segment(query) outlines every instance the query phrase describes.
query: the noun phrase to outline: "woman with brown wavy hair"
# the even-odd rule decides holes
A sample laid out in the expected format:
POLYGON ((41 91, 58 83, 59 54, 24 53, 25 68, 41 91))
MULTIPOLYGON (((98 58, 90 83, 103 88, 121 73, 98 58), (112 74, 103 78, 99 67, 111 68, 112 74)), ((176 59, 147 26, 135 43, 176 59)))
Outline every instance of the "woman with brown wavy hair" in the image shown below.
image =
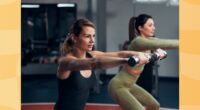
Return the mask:
POLYGON ((148 57, 142 53, 141 52, 129 51, 110 52, 92 51, 93 47, 95 43, 95 28, 92 22, 86 19, 78 19, 72 26, 70 30, 69 34, 63 44, 61 57, 58 62, 59 63, 57 75, 58 85, 58 99, 55 106, 55 110, 83 110, 87 101, 89 94, 89 92, 93 85, 95 84, 96 80, 95 74, 91 73, 95 69, 105 69, 114 67, 122 65, 127 65, 129 60, 129 57, 132 58, 132 56, 140 58, 139 59, 139 65, 143 64, 148 63, 148 57))

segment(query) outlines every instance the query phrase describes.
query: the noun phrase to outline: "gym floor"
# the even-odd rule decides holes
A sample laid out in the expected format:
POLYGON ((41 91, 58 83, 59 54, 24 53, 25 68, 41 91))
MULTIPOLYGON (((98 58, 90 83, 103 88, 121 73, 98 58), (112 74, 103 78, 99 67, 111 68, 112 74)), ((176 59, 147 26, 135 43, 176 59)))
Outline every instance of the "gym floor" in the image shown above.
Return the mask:
MULTIPOLYGON (((22 78, 22 102, 22 110, 39 110, 34 108, 34 107, 38 108, 37 107, 41 108, 41 106, 44 107, 42 110, 51 110, 57 98, 57 84, 55 75, 23 75, 22 78), (47 104, 48 106, 44 105, 47 104)), ((171 108, 170 110, 174 109, 178 109, 179 99, 179 82, 177 78, 159 78, 158 91, 158 95, 157 99, 160 103, 163 109, 164 110, 168 110, 165 108, 171 108)), ((91 103, 97 107, 95 110, 97 110, 99 104, 101 105, 105 105, 104 107, 108 106, 113 108, 117 108, 113 110, 121 110, 121 109, 117 104, 113 102, 111 98, 107 93, 107 85, 109 81, 113 76, 114 75, 102 75, 101 78, 102 83, 99 88, 92 90, 90 96, 88 100, 87 109, 85 110, 93 110, 91 104, 91 103)), ((109 109, 107 110, 111 110, 113 109, 109 109)), ((107 108, 103 109, 106 110, 106 109, 107 108)))

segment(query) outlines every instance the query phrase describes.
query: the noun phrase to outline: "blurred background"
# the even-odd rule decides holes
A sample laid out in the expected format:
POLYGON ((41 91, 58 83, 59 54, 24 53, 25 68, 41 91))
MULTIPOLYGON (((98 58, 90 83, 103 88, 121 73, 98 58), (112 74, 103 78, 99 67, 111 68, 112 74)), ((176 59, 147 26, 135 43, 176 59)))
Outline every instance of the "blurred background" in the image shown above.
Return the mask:
MULTIPOLYGON (((153 16, 156 28, 156 37, 163 38, 178 39, 179 33, 179 7, 178 0, 44 0, 21 0, 21 54, 22 64, 21 68, 22 84, 22 103, 54 103, 57 98, 57 84, 56 79, 57 61, 59 57, 59 50, 67 34, 72 23, 79 18, 86 18, 92 21, 96 27, 96 50, 105 51, 116 51, 123 50, 124 43, 129 39, 128 32, 128 25, 129 19, 133 16, 137 16, 142 13, 146 13, 153 16)), ((144 71, 137 83, 149 92, 160 102, 162 107, 174 108, 178 109, 179 97, 179 63, 178 50, 169 50, 168 53, 168 58, 157 63, 151 63, 146 66, 144 71)), ((109 81, 119 70, 119 68, 114 68, 112 69, 95 71, 95 73, 98 77, 99 81, 99 85, 92 90, 88 103, 98 103, 115 104, 107 93, 107 85, 109 81)))

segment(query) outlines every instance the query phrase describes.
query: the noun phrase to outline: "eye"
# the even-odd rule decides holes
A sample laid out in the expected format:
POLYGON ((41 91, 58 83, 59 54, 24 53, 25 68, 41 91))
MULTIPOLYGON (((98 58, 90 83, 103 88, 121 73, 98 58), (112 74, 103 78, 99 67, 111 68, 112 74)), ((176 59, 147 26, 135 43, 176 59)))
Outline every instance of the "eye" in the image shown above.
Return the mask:
POLYGON ((88 38, 91 36, 89 34, 85 34, 85 37, 88 38))

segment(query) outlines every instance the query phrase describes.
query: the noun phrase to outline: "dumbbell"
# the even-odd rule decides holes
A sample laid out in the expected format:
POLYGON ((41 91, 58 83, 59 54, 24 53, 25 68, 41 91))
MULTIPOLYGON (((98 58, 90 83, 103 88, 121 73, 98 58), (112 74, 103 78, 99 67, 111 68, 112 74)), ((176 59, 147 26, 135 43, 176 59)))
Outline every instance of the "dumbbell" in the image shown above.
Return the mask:
POLYGON ((160 59, 160 55, 159 54, 155 52, 156 53, 151 54, 149 60, 151 62, 158 61, 158 60, 162 60, 163 59, 167 57, 167 52, 164 52, 164 57, 161 59, 160 59))
MULTIPOLYGON (((157 53, 153 53, 149 55, 149 61, 152 62, 156 61, 161 60, 167 57, 167 53, 165 52, 164 54, 166 55, 161 59, 160 60, 160 55, 157 53)), ((129 58, 128 61, 128 65, 132 67, 139 63, 139 59, 140 58, 133 56, 129 58)))

